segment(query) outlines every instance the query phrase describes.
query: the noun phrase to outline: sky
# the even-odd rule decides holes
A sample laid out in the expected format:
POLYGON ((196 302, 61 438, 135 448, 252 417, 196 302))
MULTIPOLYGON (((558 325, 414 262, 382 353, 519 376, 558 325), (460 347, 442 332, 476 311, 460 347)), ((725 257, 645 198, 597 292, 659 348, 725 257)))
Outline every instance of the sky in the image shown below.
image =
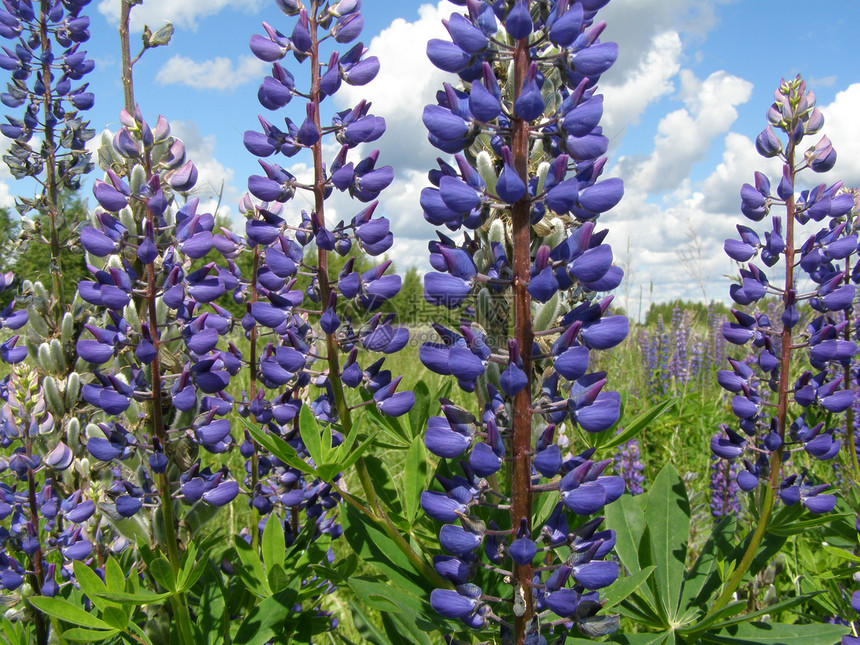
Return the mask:
MULTIPOLYGON (((766 126, 765 113, 781 78, 804 76, 826 118, 824 128, 839 155, 834 169, 811 184, 841 180, 849 187, 860 187, 860 37, 860 3, 849 0, 822 0, 814 4, 795 0, 613 0, 599 15, 608 25, 602 39, 619 42, 619 59, 598 85, 605 98, 604 132, 611 140, 606 175, 625 179, 625 199, 598 220, 628 277, 616 293, 620 303, 634 317, 651 303, 679 299, 727 301, 732 265, 722 251, 723 241, 746 221, 739 212, 739 189, 758 169, 778 178, 779 169, 756 154, 753 139, 766 126)), ((247 43, 264 21, 289 34, 293 24, 270 0, 148 0, 133 10, 133 50, 145 23, 154 31, 169 19, 177 29, 169 46, 148 51, 134 69, 137 102, 148 121, 164 114, 199 169, 198 193, 204 207, 238 219, 237 205, 251 174, 261 174, 255 158, 241 145, 244 131, 258 128, 256 91, 269 67, 252 56, 247 43)), ((389 255, 401 271, 411 265, 427 271, 427 242, 436 232, 424 219, 417 199, 440 152, 431 147, 420 119, 423 106, 432 102, 443 81, 454 82, 454 76, 434 69, 425 56, 426 40, 447 35, 440 21, 461 8, 445 0, 432 4, 415 0, 363 0, 366 26, 361 39, 381 61, 380 75, 366 88, 344 87, 334 98, 336 109, 347 109, 363 98, 373 101, 372 112, 387 119, 387 133, 373 145, 380 150, 379 163, 395 167, 395 183, 381 194, 379 211, 391 220, 396 242, 389 255)), ((92 20, 87 48, 97 67, 88 79, 97 100, 89 115, 93 128, 116 130, 123 102, 118 33, 119 0, 94 0, 86 10, 92 20)), ((326 213, 333 222, 356 214, 362 206, 336 195, 326 213)), ((14 184, 5 167, 0 174, 0 205, 11 205, 13 197, 33 188, 14 184)), ((285 115, 301 122, 304 108, 296 100, 281 113, 264 115, 276 125, 285 115)), ((308 172, 306 160, 278 160, 300 178, 308 172)), ((297 197, 288 212, 310 207, 309 201, 297 197)), ((298 79, 304 68, 286 58, 298 79)))

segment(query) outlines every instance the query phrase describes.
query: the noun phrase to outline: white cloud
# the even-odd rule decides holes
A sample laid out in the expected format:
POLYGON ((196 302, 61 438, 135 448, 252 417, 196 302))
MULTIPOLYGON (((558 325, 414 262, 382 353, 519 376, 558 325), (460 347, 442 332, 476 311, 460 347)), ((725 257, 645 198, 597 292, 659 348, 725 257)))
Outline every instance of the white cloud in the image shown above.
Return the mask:
MULTIPOLYGON (((227 7, 248 12, 255 12, 262 4, 260 0, 146 0, 146 2, 133 8, 131 14, 131 27, 133 31, 141 31, 144 24, 148 25, 153 31, 168 21, 179 27, 195 30, 200 20, 209 16, 215 15, 227 7)), ((111 22, 118 23, 120 16, 120 0, 101 0, 98 5, 98 10, 111 22)))
POLYGON ((837 154, 836 164, 832 170, 824 175, 815 175, 810 172, 806 173, 810 181, 816 183, 843 180, 848 187, 860 187, 860 124, 857 119, 857 103, 860 99, 860 83, 856 83, 837 93, 832 103, 820 107, 825 118, 824 126, 819 136, 809 138, 809 144, 805 138, 802 148, 810 147, 824 135, 829 137, 837 154))
POLYGON ((240 57, 235 63, 226 57, 219 57, 202 61, 195 61, 187 57, 179 55, 173 55, 157 73, 156 81, 162 84, 182 84, 197 89, 230 90, 248 82, 260 78, 265 72, 266 64, 255 57, 248 55, 240 57))
MULTIPOLYGON (((649 104, 674 91, 674 86, 670 80, 679 73, 682 47, 680 35, 674 31, 665 31, 654 36, 647 51, 641 58, 638 65, 617 81, 612 80, 601 84, 600 88, 606 99, 606 105, 603 126, 606 133, 616 146, 620 144, 625 129, 630 125, 638 124, 641 116, 649 104)), ((606 78, 616 79, 608 73, 606 78)))
POLYGON ((194 122, 180 121, 171 121, 171 134, 182 140, 186 147, 186 158, 192 161, 198 170, 198 180, 193 192, 201 201, 201 208, 204 206, 210 210, 214 209, 220 195, 221 212, 232 205, 238 203, 239 194, 232 184, 234 173, 232 169, 223 165, 215 158, 216 144, 216 139, 214 135, 203 136, 194 122))
POLYGON ((685 104, 684 108, 669 113, 661 119, 654 141, 654 149, 646 159, 623 158, 619 160, 617 173, 634 186, 647 192, 661 192, 675 190, 689 174, 693 164, 704 159, 714 138, 726 132, 738 116, 736 106, 749 100, 753 84, 721 71, 712 73, 706 80, 700 81, 688 70, 682 70, 680 95, 685 104))

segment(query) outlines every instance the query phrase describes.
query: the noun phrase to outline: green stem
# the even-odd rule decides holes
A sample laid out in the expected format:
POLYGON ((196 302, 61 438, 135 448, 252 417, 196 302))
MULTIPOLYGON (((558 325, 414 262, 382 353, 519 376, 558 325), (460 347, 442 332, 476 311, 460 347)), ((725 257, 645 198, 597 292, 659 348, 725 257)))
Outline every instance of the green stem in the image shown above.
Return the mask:
MULTIPOLYGON (((43 56, 41 69, 45 90, 41 98, 44 117, 44 150, 46 155, 45 164, 45 195, 50 225, 50 270, 59 318, 65 310, 65 303, 62 280, 62 270, 61 251, 57 221, 59 217, 59 201, 57 183, 54 131, 52 126, 48 125, 53 106, 51 60, 49 56, 43 56)), ((44 53, 52 51, 47 16, 51 6, 48 0, 41 0, 41 8, 39 21, 41 48, 44 53)))
MULTIPOLYGON (((250 394, 249 403, 256 399, 257 387, 257 329, 256 324, 250 331, 250 359, 249 363, 250 373, 250 394)), ((260 259, 260 248, 257 244, 254 248, 254 256, 251 283, 251 305, 258 301, 257 279, 260 259)), ((259 464, 258 451, 259 447, 256 441, 252 438, 253 453, 251 459, 251 491, 252 499, 257 489, 259 464)), ((252 546, 256 552, 259 548, 260 537, 258 528, 260 519, 258 509, 252 505, 252 525, 251 530, 252 546)), ((257 420, 252 417, 255 424, 257 420)))
MULTIPOLYGON (((715 603, 703 620, 706 620, 724 607, 741 584, 755 557, 768 529, 780 481, 782 457, 784 450, 782 446, 771 454, 769 461, 770 470, 758 522, 740 562, 715 603)), ((785 271, 785 289, 784 304, 787 308, 791 303, 789 299, 794 291, 794 260, 796 251, 794 244, 795 201, 793 191, 795 183, 795 146, 790 137, 785 162, 790 171, 792 194, 786 202, 785 271)), ((777 418, 777 430, 781 438, 785 438, 787 424, 790 387, 789 383, 792 339, 792 328, 784 323, 781 335, 780 375, 778 391, 777 418)))

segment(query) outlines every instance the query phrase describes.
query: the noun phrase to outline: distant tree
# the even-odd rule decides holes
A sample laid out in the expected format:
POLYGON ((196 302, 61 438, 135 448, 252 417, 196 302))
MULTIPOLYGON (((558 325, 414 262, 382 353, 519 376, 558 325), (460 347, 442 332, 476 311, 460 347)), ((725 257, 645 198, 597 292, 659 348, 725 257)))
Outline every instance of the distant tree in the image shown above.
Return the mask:
POLYGON ((653 303, 650 307, 645 318, 645 325, 652 325, 657 323, 658 316, 662 316, 664 321, 668 323, 671 318, 673 310, 677 307, 682 311, 691 311, 694 324, 699 323, 706 323, 709 310, 719 314, 729 314, 729 309, 724 303, 716 301, 707 304, 700 302, 685 301, 677 299, 672 301, 661 303, 653 303))
MULTIPOLYGON (((3 266, 13 269, 18 280, 40 281, 49 291, 52 285, 51 268, 51 252, 47 237, 49 228, 47 216, 38 216, 34 221, 34 229, 25 239, 19 239, 20 222, 11 222, 12 228, 5 229, 4 220, 8 220, 8 213, 4 216, 0 216, 0 251, 3 255, 3 266), (10 243, 3 235, 6 230, 15 231, 10 243)), ((86 267, 84 253, 76 243, 77 236, 73 234, 76 226, 87 217, 87 202, 75 193, 65 192, 60 195, 61 211, 64 215, 58 223, 58 231, 61 244, 62 286, 70 301, 77 288, 78 282, 91 276, 86 267)))

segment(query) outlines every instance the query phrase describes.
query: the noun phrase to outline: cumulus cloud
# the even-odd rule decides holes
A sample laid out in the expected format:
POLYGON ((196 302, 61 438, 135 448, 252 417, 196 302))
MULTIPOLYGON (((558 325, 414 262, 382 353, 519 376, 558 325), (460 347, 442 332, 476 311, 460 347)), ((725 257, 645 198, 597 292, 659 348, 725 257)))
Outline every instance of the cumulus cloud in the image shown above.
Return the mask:
POLYGON ((182 140, 186 147, 186 156, 196 165, 198 172, 198 180, 193 192, 200 199, 202 208, 211 210, 215 208, 220 196, 221 208, 220 212, 225 213, 229 206, 238 202, 239 195, 232 183, 234 174, 232 169, 220 163, 215 157, 216 147, 216 139, 214 135, 202 135, 195 123, 186 121, 171 121, 171 134, 182 140))
POLYGON ((674 85, 670 80, 680 72, 680 60, 682 49, 681 36, 675 31, 667 31, 656 34, 636 67, 630 69, 628 73, 618 78, 608 73, 609 82, 601 83, 601 89, 606 98, 606 107, 603 124, 606 133, 616 146, 622 141, 624 131, 628 126, 638 124, 641 116, 649 104, 675 91, 674 85))
MULTIPOLYGON (((261 0, 147 0, 144 4, 134 7, 131 14, 131 28, 135 31, 141 31, 144 24, 148 25, 154 30, 165 22, 169 21, 179 27, 195 30, 200 20, 209 16, 214 15, 227 8, 231 8, 247 12, 255 12, 262 4, 261 0)), ((101 0, 98 5, 98 10, 111 22, 118 23, 120 16, 120 0, 101 0)))
POLYGON ((704 159, 714 139, 728 131, 738 115, 736 107, 749 99, 753 85, 745 80, 721 71, 713 73, 704 81, 700 81, 688 70, 681 70, 681 95, 686 107, 669 113, 661 119, 654 141, 654 150, 644 159, 620 159, 618 173, 636 187, 645 191, 658 193, 676 189, 689 174, 693 164, 704 159))
POLYGON ((179 55, 173 55, 157 73, 156 82, 163 84, 182 84, 197 89, 231 90, 250 81, 258 79, 262 76, 266 68, 265 63, 250 55, 240 57, 235 63, 226 57, 219 57, 202 61, 195 61, 190 58, 179 55))
MULTIPOLYGON (((813 176, 813 180, 832 182, 842 179, 848 187, 860 187, 860 124, 857 119, 857 106, 860 99, 860 83, 856 83, 837 93, 831 104, 819 106, 826 119, 821 134, 829 137, 837 154, 837 162, 833 169, 825 175, 813 176)), ((809 138, 809 147, 815 142, 821 137, 809 138)))

